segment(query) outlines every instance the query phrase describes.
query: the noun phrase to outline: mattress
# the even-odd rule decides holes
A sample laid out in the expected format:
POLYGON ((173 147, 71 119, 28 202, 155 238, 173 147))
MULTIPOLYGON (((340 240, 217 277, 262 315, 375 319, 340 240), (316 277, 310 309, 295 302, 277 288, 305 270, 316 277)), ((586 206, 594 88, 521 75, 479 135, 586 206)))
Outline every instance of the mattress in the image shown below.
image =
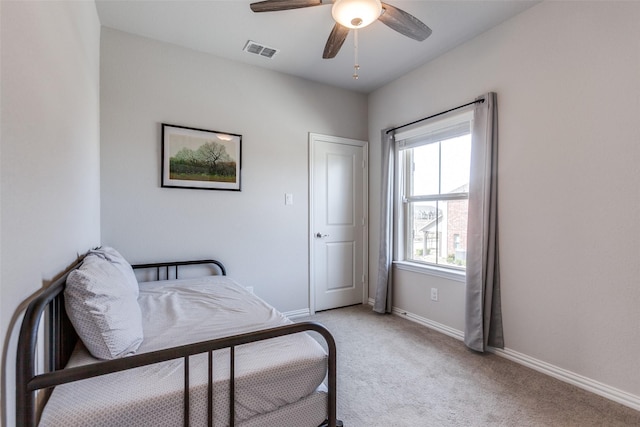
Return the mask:
MULTIPOLYGON (((276 419, 281 426, 284 419, 297 419, 291 426, 318 426, 326 416, 326 394, 323 384, 327 367, 326 351, 310 335, 301 333, 235 347, 236 424, 243 426, 258 426, 276 419)), ((143 317, 144 340, 139 349, 140 353, 293 323, 272 307, 224 275, 204 278, 141 283, 139 301, 143 317)), ((42 414, 40 426, 183 426, 184 361, 179 359, 56 386, 42 414)), ((193 426, 207 425, 207 355, 197 355, 190 358, 190 421, 193 426)), ((214 403, 214 426, 228 426, 229 366, 229 349, 214 351, 214 403)), ((76 366, 96 362, 80 343, 67 366, 76 366)))

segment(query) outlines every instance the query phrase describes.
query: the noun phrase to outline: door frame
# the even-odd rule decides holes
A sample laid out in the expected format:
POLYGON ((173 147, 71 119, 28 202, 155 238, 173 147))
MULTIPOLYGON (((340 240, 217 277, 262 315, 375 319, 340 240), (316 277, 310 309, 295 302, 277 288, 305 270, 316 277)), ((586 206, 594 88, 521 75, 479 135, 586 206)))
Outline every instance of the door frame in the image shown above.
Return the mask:
POLYGON ((314 166, 315 160, 314 153, 315 145, 317 141, 356 146, 362 148, 363 152, 363 164, 362 168, 363 178, 363 214, 364 218, 363 231, 363 288, 362 303, 366 304, 368 301, 369 286, 368 281, 368 258, 369 249, 368 245, 369 223, 368 200, 368 141, 358 140, 309 132, 308 142, 309 157, 309 220, 308 224, 309 270, 309 311, 311 315, 315 314, 315 296, 316 286, 314 278, 315 276, 315 267, 314 260, 315 256, 314 241, 314 178, 314 166))

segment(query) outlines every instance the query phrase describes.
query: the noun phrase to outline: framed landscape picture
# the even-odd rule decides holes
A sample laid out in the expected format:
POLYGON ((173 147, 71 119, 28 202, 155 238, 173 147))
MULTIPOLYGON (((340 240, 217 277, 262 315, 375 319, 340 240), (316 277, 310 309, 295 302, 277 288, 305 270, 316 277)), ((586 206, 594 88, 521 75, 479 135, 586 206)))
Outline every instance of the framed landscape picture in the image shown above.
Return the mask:
POLYGON ((222 190, 240 191, 241 151, 242 136, 237 134, 192 128, 167 124, 162 123, 162 152, 161 187, 222 190))

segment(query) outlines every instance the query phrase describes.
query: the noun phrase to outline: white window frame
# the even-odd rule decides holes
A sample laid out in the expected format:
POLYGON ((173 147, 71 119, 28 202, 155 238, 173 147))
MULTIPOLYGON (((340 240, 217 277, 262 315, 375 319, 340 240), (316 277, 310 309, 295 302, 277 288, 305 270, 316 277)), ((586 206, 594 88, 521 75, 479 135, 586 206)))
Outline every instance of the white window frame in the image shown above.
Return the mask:
POLYGON ((396 144, 396 186, 394 235, 396 252, 394 265, 397 269, 440 277, 461 282, 466 281, 466 269, 451 268, 441 264, 431 264, 416 262, 406 258, 406 236, 407 212, 405 200, 405 194, 407 175, 404 165, 405 159, 404 150, 448 139, 457 136, 467 128, 470 134, 473 127, 473 109, 467 109, 432 120, 425 124, 405 131, 397 132, 395 136, 396 144))

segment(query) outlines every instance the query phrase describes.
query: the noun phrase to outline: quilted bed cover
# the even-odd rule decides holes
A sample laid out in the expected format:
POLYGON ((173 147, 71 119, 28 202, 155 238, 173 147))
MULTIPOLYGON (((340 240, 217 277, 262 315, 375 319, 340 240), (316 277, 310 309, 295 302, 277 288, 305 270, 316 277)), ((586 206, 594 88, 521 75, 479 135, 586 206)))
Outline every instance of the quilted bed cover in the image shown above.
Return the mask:
MULTIPOLYGON (((141 283, 139 301, 143 316, 144 340, 138 351, 140 353, 293 323, 268 304, 225 276, 212 276, 203 278, 141 283)), ((327 367, 326 351, 306 332, 235 347, 236 424, 240 426, 261 425, 268 420, 290 420, 290 425, 319 425, 326 415, 326 396, 323 383, 327 367)), ((40 426, 183 426, 184 361, 178 359, 62 385, 55 388, 42 414, 40 426)), ((207 425, 207 354, 190 357, 190 424, 194 426, 207 425)), ((214 352, 213 364, 214 376, 214 426, 228 426, 229 374, 229 349, 214 352)), ((78 366, 96 361, 80 343, 67 366, 78 366)))

